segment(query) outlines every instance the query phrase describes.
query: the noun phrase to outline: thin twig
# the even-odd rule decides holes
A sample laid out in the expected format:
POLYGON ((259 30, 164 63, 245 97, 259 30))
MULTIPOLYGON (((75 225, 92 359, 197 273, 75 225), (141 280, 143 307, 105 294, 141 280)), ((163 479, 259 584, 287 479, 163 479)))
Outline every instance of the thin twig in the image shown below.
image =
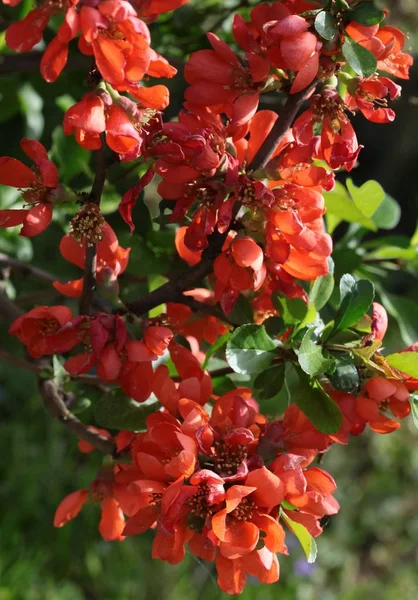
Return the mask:
POLYGON ((172 301, 181 304, 185 305, 192 309, 195 312, 201 312, 207 314, 216 318, 229 324, 234 325, 234 323, 228 319, 220 309, 216 306, 212 305, 199 301, 192 297, 182 294, 180 296, 172 301))
MULTIPOLYGON (((80 314, 87 315, 91 313, 96 285, 97 246, 95 243, 86 246, 86 253, 83 284, 83 289, 79 305, 79 310, 80 314)), ((105 141, 102 134, 101 137, 102 146, 97 152, 97 160, 96 173, 90 196, 90 202, 99 206, 106 178, 107 168, 105 152, 106 148, 105 141)))
POLYGON ((18 270, 24 275, 29 275, 50 283, 58 279, 48 272, 44 270, 34 266, 28 263, 10 257, 4 253, 0 253, 0 266, 5 267, 9 267, 12 269, 18 270))
POLYGON ((279 144, 284 137, 291 126, 299 110, 305 101, 311 94, 319 81, 315 80, 305 89, 293 95, 289 95, 285 104, 280 114, 273 127, 254 157, 247 170, 252 171, 265 167, 279 144))
POLYGON ((39 389, 48 413, 66 426, 70 430, 74 432, 77 436, 90 443, 98 450, 108 454, 113 454, 117 451, 114 443, 100 434, 91 429, 83 423, 72 413, 68 409, 65 403, 64 395, 57 387, 52 380, 39 379, 39 389))

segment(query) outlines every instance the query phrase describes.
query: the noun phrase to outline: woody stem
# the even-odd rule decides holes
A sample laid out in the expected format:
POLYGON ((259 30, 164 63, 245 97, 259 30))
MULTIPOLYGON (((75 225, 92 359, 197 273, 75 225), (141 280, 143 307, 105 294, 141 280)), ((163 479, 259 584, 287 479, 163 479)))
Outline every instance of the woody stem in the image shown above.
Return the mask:
MULTIPOLYGON (((86 253, 83 282, 83 291, 80 299, 79 308, 80 314, 87 315, 91 313, 96 283, 97 248, 97 244, 93 243, 86 246, 86 253)), ((106 146, 103 134, 101 136, 101 146, 96 155, 96 173, 89 199, 90 202, 99 206, 106 178, 107 168, 105 153, 106 146)))
POLYGON ((280 114, 273 127, 254 157, 247 170, 254 171, 265 167, 273 155, 275 150, 286 134, 288 130, 292 125, 295 118, 299 110, 305 101, 311 94, 319 81, 315 80, 306 88, 297 93, 288 96, 287 100, 280 114))

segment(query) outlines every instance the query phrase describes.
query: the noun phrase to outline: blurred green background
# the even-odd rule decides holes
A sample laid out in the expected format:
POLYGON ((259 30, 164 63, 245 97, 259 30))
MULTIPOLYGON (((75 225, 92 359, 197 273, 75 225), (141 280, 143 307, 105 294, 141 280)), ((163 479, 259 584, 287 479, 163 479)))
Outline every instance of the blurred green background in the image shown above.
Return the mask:
MULTIPOLYGON (((34 375, 0 361, 0 600, 182 600, 210 600, 227 597, 218 590, 211 565, 203 564, 192 556, 176 568, 150 559, 152 534, 113 544, 102 542, 97 531, 98 506, 88 505, 73 523, 58 531, 51 526, 55 507, 67 493, 88 485, 101 461, 101 456, 79 454, 75 438, 60 425, 47 418, 38 396, 34 375)), ((274 586, 261 586, 250 580, 243 600, 345 600, 418 598, 418 433, 411 421, 405 421, 400 431, 388 436, 366 435, 351 440, 349 447, 334 446, 321 464, 336 477, 341 513, 330 520, 318 542, 319 556, 315 565, 307 565, 296 542, 290 543, 291 557, 281 557, 282 579, 274 586)), ((359 167, 351 174, 357 186, 370 179, 377 179, 402 208, 402 216, 394 232, 356 233, 342 225, 336 230, 336 269, 359 272, 372 278, 391 308, 391 326, 387 346, 394 351, 418 338, 417 256, 404 253, 416 228, 418 193, 416 166, 418 162, 418 70, 416 66, 397 106, 397 120, 389 126, 376 126, 357 116, 355 122, 360 142, 364 144, 359 167), (365 267, 358 242, 360 234, 371 246, 384 235, 385 243, 398 249, 393 260, 377 265, 370 261, 365 267), (346 235, 353 235, 350 248, 346 235)), ((40 139, 52 152, 68 188, 89 189, 94 168, 89 155, 60 131, 63 111, 89 89, 84 80, 90 62, 73 55, 69 67, 54 85, 45 84, 38 74, 39 52, 17 57, 9 53, 3 42, 6 25, 30 8, 31 0, 25 0, 17 9, 0 8, 0 154, 20 157, 19 140, 24 135, 40 139)), ((206 45, 204 32, 216 28, 226 39, 230 39, 230 13, 238 3, 244 13, 254 2, 196 0, 151 26, 155 49, 173 61, 180 70, 186 54, 206 45)), ((179 268, 172 253, 173 231, 162 228, 153 232, 147 208, 142 202, 136 211, 137 231, 132 239, 117 214, 108 218, 124 245, 134 247, 131 263, 123 280, 126 297, 133 297, 157 283, 162 274, 179 268)), ((81 274, 59 256, 57 248, 69 215, 58 211, 52 226, 33 243, 10 230, 0 231, 0 252, 59 274, 62 281, 81 274)), ((57 301, 49 284, 0 267, 0 286, 26 310, 37 304, 57 301)), ((418 2, 414 0, 392 0, 392 22, 409 31, 412 48, 418 27, 418 2)), ((123 176, 124 166, 114 166, 104 199, 106 213, 115 209, 122 192, 137 179, 123 176)), ((181 75, 169 83, 173 99, 167 115, 174 116, 181 105, 184 84, 181 75)), ((23 350, 7 336, 7 323, 0 318, 1 347, 19 355, 23 350)), ((9 207, 17 197, 13 190, 1 189, 0 207, 9 207)), ((92 423, 89 407, 79 416, 92 423)), ((156 200, 151 191, 146 200, 154 208, 156 200)), ((263 107, 275 108, 268 97, 263 107)), ((76 409, 86 408, 80 397, 76 409)), ((82 393, 91 399, 90 389, 82 393)), ((46 40, 54 35, 48 30, 46 40)))

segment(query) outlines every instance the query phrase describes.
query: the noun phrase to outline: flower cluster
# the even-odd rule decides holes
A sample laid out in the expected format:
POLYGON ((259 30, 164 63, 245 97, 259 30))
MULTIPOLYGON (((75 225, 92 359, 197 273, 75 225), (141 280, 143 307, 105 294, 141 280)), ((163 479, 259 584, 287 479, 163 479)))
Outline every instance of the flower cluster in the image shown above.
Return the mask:
POLYGON ((317 451, 307 452, 304 447, 272 456, 267 453, 271 426, 266 426, 249 389, 239 388, 217 399, 210 415, 199 403, 183 397, 170 412, 157 412, 147 418, 147 432, 136 434, 121 432, 116 439, 118 451, 131 454, 133 465, 118 464, 101 469, 89 488, 73 492, 62 501, 55 514, 54 523, 59 528, 76 516, 90 495, 92 502, 100 502, 102 514, 99 530, 104 540, 122 540, 127 536, 138 535, 152 528, 156 529, 152 552, 153 557, 174 564, 184 559, 186 547, 196 556, 207 561, 215 561, 220 588, 230 594, 240 593, 244 588, 247 574, 255 576, 262 582, 273 583, 280 577, 277 553, 288 555, 285 528, 291 530, 294 523, 303 525, 315 538, 323 531, 319 521, 323 516, 335 514, 340 507, 333 496, 336 486, 331 476, 320 468, 310 465, 317 451))

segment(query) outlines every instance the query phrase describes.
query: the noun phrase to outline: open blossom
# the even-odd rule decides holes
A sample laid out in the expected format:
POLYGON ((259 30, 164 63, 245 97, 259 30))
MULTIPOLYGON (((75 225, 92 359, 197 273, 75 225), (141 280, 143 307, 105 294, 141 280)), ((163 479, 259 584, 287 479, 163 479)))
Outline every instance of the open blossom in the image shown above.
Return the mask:
MULTIPOLYGON (((99 284, 103 282, 109 283, 117 281, 118 276, 124 272, 128 264, 130 248, 126 249, 119 246, 118 240, 113 230, 108 223, 105 222, 102 229, 102 238, 97 244, 97 256, 96 279, 99 284)), ((85 238, 80 245, 71 234, 67 234, 62 239, 60 243, 60 250, 61 254, 66 260, 84 270, 87 242, 85 238)), ((64 295, 75 298, 81 296, 83 289, 83 277, 66 283, 55 281, 53 283, 54 288, 64 295)))
POLYGON ((9 330, 9 335, 15 335, 26 346, 29 353, 33 358, 38 358, 44 355, 68 351, 76 345, 81 339, 79 332, 73 329, 64 328, 71 322, 72 314, 71 310, 65 306, 39 306, 24 314, 19 317, 14 321, 9 330))
POLYGON ((400 86, 396 84, 388 78, 375 76, 370 78, 351 82, 345 100, 348 108, 352 110, 359 109, 368 120, 377 123, 388 123, 394 120, 395 114, 393 110, 387 107, 387 95, 392 101, 400 96, 401 90, 400 86))
POLYGON ((314 157, 325 160, 332 169, 344 168, 348 173, 355 166, 361 147, 358 143, 354 129, 344 111, 345 107, 344 103, 336 90, 330 87, 326 87, 319 93, 311 98, 311 107, 299 116, 294 123, 292 131, 298 144, 305 146, 310 145, 314 139, 320 143, 314 147, 314 157), (318 125, 320 129, 319 135, 315 135, 314 129, 318 125))
POLYGON ((23 138, 20 145, 24 153, 33 161, 34 165, 31 169, 17 159, 6 157, 0 157, 0 184, 17 188, 22 191, 22 198, 28 208, 18 209, 6 209, 0 210, 0 227, 10 227, 23 224, 20 235, 27 237, 32 237, 44 231, 51 222, 54 202, 57 196, 59 188, 59 177, 57 168, 48 158, 46 150, 42 144, 36 140, 23 138))

